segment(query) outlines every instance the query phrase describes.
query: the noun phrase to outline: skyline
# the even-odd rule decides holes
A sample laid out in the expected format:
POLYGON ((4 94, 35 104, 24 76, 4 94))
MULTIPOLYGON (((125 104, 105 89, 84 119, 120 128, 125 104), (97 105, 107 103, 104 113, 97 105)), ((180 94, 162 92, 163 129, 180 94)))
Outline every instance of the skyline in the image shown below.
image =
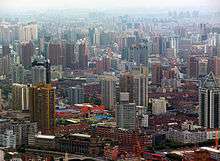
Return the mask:
POLYGON ((107 9, 128 8, 193 8, 197 9, 202 8, 209 8, 210 10, 214 9, 218 10, 220 5, 220 1, 216 0, 186 0, 183 2, 178 1, 180 0, 166 0, 166 3, 163 2, 163 0, 135 0, 137 1, 131 0, 104 0, 106 1, 100 0, 61 0, 37 0, 39 1, 31 0, 1 0, 1 6, 8 9, 9 8, 14 9, 31 8, 35 9, 40 8, 68 8, 89 9, 107 9))

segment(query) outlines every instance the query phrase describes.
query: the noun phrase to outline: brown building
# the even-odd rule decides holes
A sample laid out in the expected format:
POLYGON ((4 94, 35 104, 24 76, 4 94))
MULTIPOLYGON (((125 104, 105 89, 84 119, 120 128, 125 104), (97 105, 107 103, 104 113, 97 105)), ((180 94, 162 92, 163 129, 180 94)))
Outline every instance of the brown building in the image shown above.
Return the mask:
POLYGON ((160 62, 155 62, 157 63, 153 63, 152 66, 152 84, 156 85, 160 85, 161 84, 162 76, 162 67, 160 62))
POLYGON ((49 84, 41 84, 34 86, 30 87, 29 93, 30 113, 31 121, 33 122, 37 122, 40 130, 47 129, 52 129, 56 127, 56 123, 55 108, 55 98, 56 100, 55 92, 54 88, 49 84))
POLYGON ((197 57, 193 56, 191 56, 190 58, 189 56, 188 63, 188 78, 190 78, 197 79, 199 74, 199 61, 197 57))
POLYGON ((64 66, 68 68, 72 68, 71 69, 74 67, 74 62, 75 64, 74 60, 75 62, 76 57, 74 53, 74 44, 68 43, 66 44, 65 45, 65 49, 64 62, 64 66))
POLYGON ((79 69, 83 70, 86 69, 87 69, 88 65, 88 56, 86 50, 86 43, 85 42, 81 42, 79 45, 79 69))
POLYGON ((62 45, 59 43, 50 43, 49 46, 48 53, 48 57, 51 63, 51 65, 62 65, 63 60, 63 56, 62 45))
POLYGON ((32 42, 30 41, 29 43, 25 43, 21 44, 21 49, 20 53, 21 61, 22 65, 26 68, 30 68, 31 66, 31 58, 34 54, 34 46, 32 42))

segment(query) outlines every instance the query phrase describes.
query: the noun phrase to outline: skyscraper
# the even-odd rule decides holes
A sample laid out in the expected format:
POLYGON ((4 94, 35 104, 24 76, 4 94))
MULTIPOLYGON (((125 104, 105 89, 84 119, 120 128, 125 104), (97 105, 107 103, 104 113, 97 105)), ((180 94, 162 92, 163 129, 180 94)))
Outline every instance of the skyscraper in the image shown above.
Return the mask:
POLYGON ((204 79, 206 80, 203 80, 199 89, 199 119, 200 125, 209 128, 219 128, 220 126, 220 89, 217 85, 217 83, 213 73, 212 72, 204 79))
POLYGON ((37 122, 40 130, 48 129, 52 129, 56 127, 56 122, 55 107, 56 103, 55 89, 49 84, 40 84, 38 85, 37 85, 30 87, 29 94, 30 113, 31 121, 33 122, 37 122))
POLYGON ((106 75, 105 75, 100 77, 101 91, 101 98, 102 102, 108 109, 112 109, 115 105, 116 101, 116 79, 114 76, 106 75))

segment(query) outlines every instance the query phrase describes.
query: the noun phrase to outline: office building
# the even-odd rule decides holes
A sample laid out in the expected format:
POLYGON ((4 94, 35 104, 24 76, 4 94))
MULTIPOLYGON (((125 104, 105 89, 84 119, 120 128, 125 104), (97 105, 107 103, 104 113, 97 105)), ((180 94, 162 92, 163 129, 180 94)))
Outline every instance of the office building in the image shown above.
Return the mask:
POLYGON ((56 102, 55 89, 49 84, 41 84, 37 85, 30 87, 29 91, 30 117, 32 122, 37 122, 40 130, 48 129, 52 129, 56 127, 56 121, 55 108, 56 102))
POLYGON ((217 84, 216 80, 213 73, 211 72, 205 79, 201 81, 201 84, 199 90, 199 122, 201 126, 209 128, 219 128, 220 126, 220 103, 219 99, 220 101, 219 95, 220 97, 220 89, 217 84))

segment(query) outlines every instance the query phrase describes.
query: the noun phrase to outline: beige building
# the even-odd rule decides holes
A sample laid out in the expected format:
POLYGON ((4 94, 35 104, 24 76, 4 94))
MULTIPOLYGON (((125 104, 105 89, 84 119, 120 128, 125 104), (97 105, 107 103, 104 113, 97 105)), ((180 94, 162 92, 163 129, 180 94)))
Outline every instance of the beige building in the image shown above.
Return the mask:
POLYGON ((161 99, 152 99, 152 114, 156 114, 155 115, 166 113, 166 104, 167 102, 164 97, 159 98, 161 99))

